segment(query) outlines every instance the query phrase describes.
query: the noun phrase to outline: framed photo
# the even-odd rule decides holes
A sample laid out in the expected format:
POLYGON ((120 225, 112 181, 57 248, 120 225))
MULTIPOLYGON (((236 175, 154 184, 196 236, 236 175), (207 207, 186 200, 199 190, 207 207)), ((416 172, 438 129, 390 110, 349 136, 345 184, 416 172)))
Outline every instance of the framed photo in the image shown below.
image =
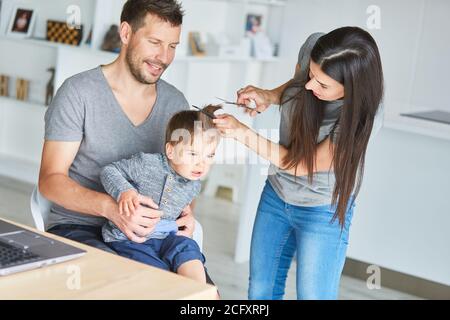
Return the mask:
POLYGON ((258 14, 251 14, 251 13, 247 15, 246 22, 246 35, 254 35, 258 33, 262 30, 262 24, 263 16, 258 14))
POLYGON ((34 24, 36 17, 36 13, 34 9, 15 7, 12 13, 11 20, 7 30, 7 35, 9 36, 22 38, 31 37, 33 30, 34 24))

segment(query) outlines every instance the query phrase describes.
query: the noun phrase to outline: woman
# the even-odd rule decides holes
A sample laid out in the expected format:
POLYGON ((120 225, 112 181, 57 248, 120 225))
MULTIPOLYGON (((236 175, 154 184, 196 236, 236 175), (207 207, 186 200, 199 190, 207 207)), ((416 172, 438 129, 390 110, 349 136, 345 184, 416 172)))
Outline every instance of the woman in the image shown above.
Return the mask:
POLYGON ((279 299, 283 297, 287 273, 294 254, 297 250, 297 299, 336 299, 345 258, 355 198, 361 186, 366 150, 376 116, 383 94, 383 76, 380 56, 376 43, 369 33, 357 27, 343 27, 326 34, 312 34, 301 48, 294 79, 274 90, 264 90, 250 86, 238 92, 238 103, 249 104, 252 99, 256 102, 258 111, 265 111, 270 104, 279 104, 281 109, 280 144, 276 144, 263 138, 229 115, 221 115, 215 122, 222 134, 240 141, 272 163, 270 173, 261 197, 252 236, 250 266, 249 299, 279 299))

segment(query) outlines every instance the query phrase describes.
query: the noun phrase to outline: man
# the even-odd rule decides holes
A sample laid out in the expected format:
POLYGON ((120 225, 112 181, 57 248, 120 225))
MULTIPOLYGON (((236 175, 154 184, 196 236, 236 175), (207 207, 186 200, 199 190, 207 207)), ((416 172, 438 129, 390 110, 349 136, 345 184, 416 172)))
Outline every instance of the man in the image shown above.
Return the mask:
MULTIPOLYGON (((103 241, 100 228, 108 218, 131 240, 140 243, 145 241, 145 236, 152 232, 161 215, 156 204, 148 197, 140 196, 141 205, 133 216, 120 215, 116 201, 105 193, 99 179, 101 168, 115 161, 130 157, 137 152, 156 153, 163 152, 166 125, 173 114, 190 108, 182 92, 159 78, 174 59, 176 47, 179 43, 183 14, 181 7, 176 0, 128 0, 124 6, 121 17, 120 34, 122 46, 119 56, 114 62, 79 74, 67 79, 58 91, 46 114, 45 139, 39 181, 40 192, 54 204, 49 219, 48 231, 107 251, 113 252, 103 241)), ((188 206, 177 223, 186 236, 192 236, 195 223, 191 210, 188 206)))

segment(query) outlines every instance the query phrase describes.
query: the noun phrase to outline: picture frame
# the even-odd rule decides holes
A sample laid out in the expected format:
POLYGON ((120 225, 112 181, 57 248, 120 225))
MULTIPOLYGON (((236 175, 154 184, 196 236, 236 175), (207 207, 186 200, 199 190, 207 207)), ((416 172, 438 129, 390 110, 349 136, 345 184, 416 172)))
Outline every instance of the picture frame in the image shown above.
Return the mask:
POLYGON ((262 28, 263 20, 263 15, 261 14, 252 13, 248 13, 246 17, 245 32, 246 36, 251 36, 261 32, 262 28))
POLYGON ((51 20, 47 20, 46 36, 46 40, 50 42, 62 43, 67 45, 78 46, 81 44, 83 38, 83 34, 84 28, 82 24, 76 28, 70 28, 67 23, 68 22, 63 21, 51 20))
POLYGON ((34 30, 34 25, 36 18, 36 13, 35 9, 31 8, 27 8, 18 6, 13 9, 10 22, 8 26, 7 32, 7 36, 11 37, 22 38, 27 38, 31 37, 34 30))

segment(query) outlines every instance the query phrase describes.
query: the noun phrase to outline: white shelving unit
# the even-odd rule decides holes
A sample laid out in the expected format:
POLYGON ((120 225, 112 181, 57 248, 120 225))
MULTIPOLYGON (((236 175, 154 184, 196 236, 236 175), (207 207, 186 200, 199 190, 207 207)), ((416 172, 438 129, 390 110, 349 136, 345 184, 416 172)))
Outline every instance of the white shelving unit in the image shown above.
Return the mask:
MULTIPOLYGON (((39 0, 3 0, 0 19, 0 51, 2 55, 0 62, 0 74, 11 76, 10 94, 14 96, 14 78, 30 79, 29 101, 23 102, 10 97, 0 97, 0 175, 5 175, 32 183, 37 181, 44 133, 45 95, 45 88, 50 76, 46 69, 56 66, 55 83, 55 92, 65 79, 75 74, 113 61, 117 54, 99 50, 104 36, 110 25, 119 23, 120 13, 125 0, 39 0), (77 47, 45 41, 45 23, 47 19, 65 21, 67 16, 66 10, 69 5, 76 5, 80 7, 84 34, 81 46, 77 47), (34 8, 37 14, 37 20, 33 37, 28 39, 19 39, 6 37, 6 30, 11 17, 13 8, 18 5, 25 8, 34 8), (87 35, 92 28, 91 45, 84 45, 87 35)), ((186 13, 181 42, 175 61, 165 74, 163 78, 181 90, 192 104, 202 104, 217 102, 214 97, 219 96, 232 99, 237 89, 248 84, 262 85, 266 67, 279 63, 279 58, 256 59, 248 56, 236 57, 213 56, 195 57, 188 55, 187 35, 189 31, 198 31, 220 39, 225 37, 230 43, 237 43, 245 34, 246 15, 250 13, 263 15, 263 26, 274 43, 279 43, 285 2, 277 0, 234 0, 230 1, 212 0, 183 0, 182 3, 186 13)), ((218 157, 225 158, 236 145, 224 145, 218 157)), ((230 107, 226 111, 242 117, 236 110, 230 107)), ((244 157, 244 149, 237 151, 244 157)), ((251 125, 250 120, 245 116, 245 121, 251 125)))

